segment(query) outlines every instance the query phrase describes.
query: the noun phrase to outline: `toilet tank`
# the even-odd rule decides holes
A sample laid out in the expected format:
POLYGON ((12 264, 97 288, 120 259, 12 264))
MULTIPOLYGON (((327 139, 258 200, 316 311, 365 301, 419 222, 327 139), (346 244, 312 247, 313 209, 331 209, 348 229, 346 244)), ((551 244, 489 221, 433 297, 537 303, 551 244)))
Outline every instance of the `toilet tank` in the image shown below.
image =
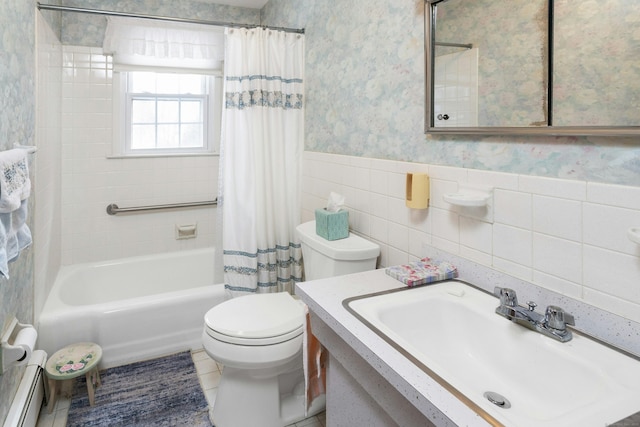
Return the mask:
POLYGON ((313 280, 354 273, 375 269, 378 256, 381 248, 376 244, 352 233, 347 238, 330 241, 316 234, 315 220, 298 225, 297 230, 301 242, 304 262, 305 280, 313 280))

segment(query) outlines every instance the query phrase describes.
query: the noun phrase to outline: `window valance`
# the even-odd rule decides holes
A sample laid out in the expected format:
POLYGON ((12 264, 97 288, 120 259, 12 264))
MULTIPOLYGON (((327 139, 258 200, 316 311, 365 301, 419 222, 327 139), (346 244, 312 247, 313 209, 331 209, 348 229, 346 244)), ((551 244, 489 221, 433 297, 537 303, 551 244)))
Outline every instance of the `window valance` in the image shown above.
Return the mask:
POLYGON ((219 71, 223 69, 224 53, 224 29, 219 27, 187 23, 164 22, 147 19, 116 17, 107 17, 108 22, 103 45, 105 55, 113 55, 114 69, 128 70, 134 67, 138 70, 142 67, 165 67, 179 69, 187 69, 205 71, 219 71))

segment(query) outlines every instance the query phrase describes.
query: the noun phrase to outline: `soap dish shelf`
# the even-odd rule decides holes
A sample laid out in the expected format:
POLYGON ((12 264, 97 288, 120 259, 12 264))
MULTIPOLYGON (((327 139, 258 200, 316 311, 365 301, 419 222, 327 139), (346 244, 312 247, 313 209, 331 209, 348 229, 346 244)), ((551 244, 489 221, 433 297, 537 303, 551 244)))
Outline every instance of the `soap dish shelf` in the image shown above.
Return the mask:
POLYGON ((493 187, 478 186, 467 184, 459 184, 459 188, 457 192, 444 194, 443 199, 450 204, 463 207, 483 207, 489 205, 493 192, 493 187))
POLYGON ((627 230, 627 237, 633 242, 639 245, 640 245, 640 227, 632 227, 627 230))
POLYGON ((479 207, 486 206, 489 199, 491 195, 485 194, 476 194, 460 192, 455 193, 449 193, 442 195, 445 201, 454 205, 466 207, 479 207))

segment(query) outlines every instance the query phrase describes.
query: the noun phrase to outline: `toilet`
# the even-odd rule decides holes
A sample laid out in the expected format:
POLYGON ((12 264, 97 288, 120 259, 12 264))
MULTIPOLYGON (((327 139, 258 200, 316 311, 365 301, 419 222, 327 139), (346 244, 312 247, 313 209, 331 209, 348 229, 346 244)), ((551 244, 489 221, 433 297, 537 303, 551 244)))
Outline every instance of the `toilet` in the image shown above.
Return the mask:
MULTIPOLYGON (((305 310, 304 304, 285 292, 268 294, 255 294, 231 299, 215 306, 206 313, 203 335, 203 347, 209 356, 224 365, 213 408, 210 413, 212 422, 218 427, 257 426, 266 427, 280 427, 297 422, 305 418, 305 386, 302 357, 305 310)), ((311 280, 375 269, 379 246, 351 233, 344 240, 328 241, 315 234, 315 220, 298 226, 297 230, 302 246, 306 280, 311 280)), ((324 398, 316 398, 309 409, 308 417, 324 409, 324 398)))
POLYGON ((316 234, 316 227, 315 220, 298 225, 297 230, 301 243, 304 263, 305 279, 307 281, 361 272, 375 269, 378 255, 380 254, 380 246, 352 233, 347 238, 330 241, 316 234))

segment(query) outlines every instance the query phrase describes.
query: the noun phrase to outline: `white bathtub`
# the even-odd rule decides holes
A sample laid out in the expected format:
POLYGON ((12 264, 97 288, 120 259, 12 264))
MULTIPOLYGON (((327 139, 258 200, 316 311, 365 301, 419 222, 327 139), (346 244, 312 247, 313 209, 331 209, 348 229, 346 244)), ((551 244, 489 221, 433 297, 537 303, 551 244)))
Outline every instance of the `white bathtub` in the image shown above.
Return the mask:
POLYGON ((88 341, 98 343, 103 349, 102 368, 121 365, 191 348, 201 348, 201 335, 204 322, 204 314, 213 306, 225 300, 223 284, 214 284, 214 248, 149 256, 135 257, 95 263, 87 263, 62 267, 46 301, 38 323, 38 346, 50 355, 64 346, 75 342, 88 341))

